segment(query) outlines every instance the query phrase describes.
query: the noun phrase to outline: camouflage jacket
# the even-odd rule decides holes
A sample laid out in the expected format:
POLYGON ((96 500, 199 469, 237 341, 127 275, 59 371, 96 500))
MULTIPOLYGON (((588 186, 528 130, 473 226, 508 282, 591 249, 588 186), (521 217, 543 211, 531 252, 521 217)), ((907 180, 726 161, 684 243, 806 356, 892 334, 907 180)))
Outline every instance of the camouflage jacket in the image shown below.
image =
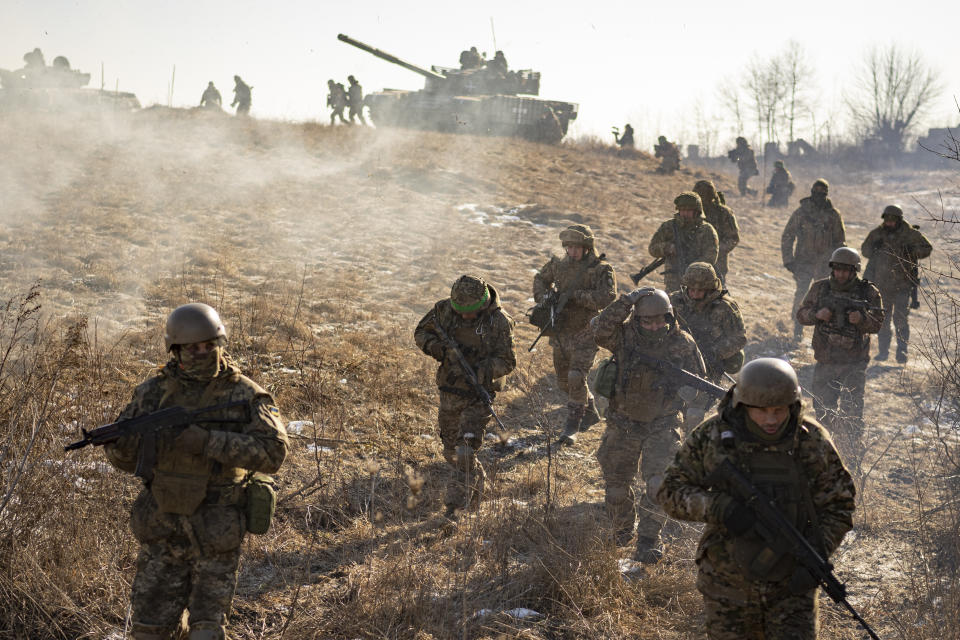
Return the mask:
POLYGON ((713 226, 718 236, 718 253, 725 256, 739 244, 740 238, 740 230, 735 216, 731 208, 719 202, 719 199, 703 204, 705 218, 708 223, 713 226))
POLYGON ((667 141, 663 144, 655 144, 654 146, 656 158, 662 158, 666 160, 674 160, 679 164, 680 154, 679 149, 675 143, 667 141))
POLYGON ((800 200, 800 205, 790 217, 781 238, 782 263, 789 268, 794 263, 812 265, 817 268, 825 268, 833 251, 845 244, 845 228, 840 214, 833 206, 828 197, 824 207, 818 207, 809 196, 800 200))
POLYGON ((664 272, 680 277, 691 263, 700 261, 713 265, 717 264, 719 242, 716 230, 701 215, 686 223, 682 222, 677 214, 673 219, 664 221, 651 239, 649 245, 649 254, 656 258, 667 257, 664 272), (680 242, 675 242, 674 229, 678 232, 680 242))
POLYGON ((347 97, 348 104, 353 108, 357 108, 363 106, 363 91, 361 85, 358 83, 354 83, 349 87, 347 97))
POLYGON ((707 293, 703 300, 693 300, 683 291, 673 292, 670 297, 675 314, 681 327, 690 333, 698 345, 706 366, 708 377, 715 381, 722 377, 723 372, 733 373, 737 371, 742 363, 742 350, 746 344, 745 326, 738 305, 725 289, 707 293))
POLYGON ((788 191, 792 191, 792 177, 789 171, 784 168, 775 168, 771 177, 766 193, 773 195, 780 193, 784 193, 788 191))
POLYGON ((554 288, 563 294, 576 285, 570 292, 570 298, 563 310, 562 333, 574 334, 584 330, 590 319, 616 298, 616 278, 614 268, 601 257, 590 251, 579 261, 575 261, 568 257, 553 257, 538 271, 533 280, 533 292, 535 301, 540 302, 554 288))
MULTIPOLYGON (((491 299, 489 305, 475 319, 466 320, 451 307, 449 297, 439 301, 419 322, 414 333, 415 343, 425 354, 431 355, 435 345, 444 343, 432 327, 437 320, 448 336, 458 343, 460 350, 488 392, 493 392, 503 389, 502 379, 516 368, 516 355, 513 332, 514 320, 501 308, 499 294, 493 286, 488 284, 491 299)), ((460 364, 450 349, 446 349, 436 373, 436 384, 441 390, 455 389, 462 393, 473 394, 472 389, 460 364)))
POLYGON ((870 341, 869 334, 878 332, 883 322, 884 315, 881 296, 876 286, 858 277, 841 286, 837 284, 832 275, 812 284, 796 313, 797 320, 801 325, 815 326, 812 344, 816 361, 820 363, 834 363, 838 364, 869 360, 870 341), (831 309, 832 317, 826 322, 816 318, 816 313, 823 308, 831 309), (858 325, 850 324, 848 316, 851 311, 860 311, 862 319, 858 325))
MULTIPOLYGON (((694 429, 688 436, 665 473, 664 480, 655 497, 668 515, 679 519, 707 523, 695 552, 699 571, 697 588, 707 595, 734 599, 745 592, 752 592, 757 579, 744 568, 744 552, 756 547, 757 540, 753 531, 738 537, 731 536, 722 523, 723 513, 732 498, 721 487, 712 486, 711 474, 727 457, 760 489, 771 495, 786 517, 827 557, 840 545, 844 536, 852 527, 855 487, 827 431, 813 419, 799 418, 799 427, 789 427, 779 443, 765 443, 752 436, 745 427, 743 411, 729 408, 730 392, 719 405, 717 413, 694 429), (781 467, 777 481, 766 483, 755 471, 764 460, 784 461, 796 482, 781 484, 790 475, 781 467), (720 439, 723 432, 733 433, 733 438, 720 439)), ((787 565, 768 577, 779 579, 767 593, 786 587, 783 577, 792 574, 791 560, 786 558, 787 565)))
POLYGON ((591 323, 596 344, 612 352, 618 361, 617 381, 614 394, 610 401, 610 412, 624 416, 634 421, 647 423, 663 417, 677 416, 683 408, 683 401, 676 391, 683 385, 672 380, 652 367, 637 360, 633 355, 638 353, 667 362, 700 376, 704 376, 705 370, 702 358, 692 337, 672 324, 664 335, 657 337, 643 336, 639 323, 628 319, 634 307, 626 296, 622 296, 604 310, 591 323))
POLYGON ((870 259, 864 275, 874 282, 884 291, 903 291, 911 288, 916 281, 914 275, 918 260, 928 257, 932 251, 932 246, 927 238, 918 230, 901 220, 895 229, 887 230, 882 224, 870 231, 861 248, 863 256, 870 259))
POLYGON ((741 147, 736 147, 728 152, 728 158, 733 162, 737 163, 739 174, 749 176, 753 176, 759 173, 754 150, 748 145, 741 147))

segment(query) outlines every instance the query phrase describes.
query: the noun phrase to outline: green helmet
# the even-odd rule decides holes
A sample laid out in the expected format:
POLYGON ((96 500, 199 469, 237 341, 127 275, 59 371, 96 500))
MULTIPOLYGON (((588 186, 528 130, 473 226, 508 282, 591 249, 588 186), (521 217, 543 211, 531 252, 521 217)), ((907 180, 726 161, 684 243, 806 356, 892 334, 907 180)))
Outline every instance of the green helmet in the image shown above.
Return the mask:
POLYGON ((768 407, 789 406, 801 401, 801 391, 796 372, 790 364, 778 358, 765 357, 756 359, 744 365, 737 375, 737 383, 733 386, 732 405, 736 409, 740 404, 757 407, 768 407))
POLYGON ((713 266, 705 262, 694 262, 687 267, 681 279, 681 284, 689 288, 701 289, 710 291, 721 289, 721 281, 717 276, 713 266))
POLYGON ((903 210, 900 206, 896 205, 889 205, 882 211, 882 218, 888 218, 888 217, 902 220, 904 216, 903 210))
POLYGON ((450 299, 450 303, 453 309, 459 313, 471 313, 479 311, 486 307, 490 299, 490 291, 483 279, 477 276, 463 275, 452 285, 450 299))
POLYGON ((703 213, 703 208, 701 199, 699 195, 692 191, 684 191, 675 198, 674 203, 678 211, 682 209, 692 209, 701 214, 703 213))
POLYGON ((747 141, 744 137, 740 136, 739 135, 736 139, 736 145, 739 146, 745 146, 747 145, 747 141))
POLYGON ((784 168, 784 164, 782 160, 778 160, 774 161, 773 166, 776 168, 784 168))
POLYGON ((177 345, 192 344, 212 340, 225 341, 227 336, 225 329, 216 310, 208 305, 201 303, 190 303, 178 307, 171 312, 166 323, 164 338, 167 352, 177 345))
POLYGON ((634 314, 637 316, 653 316, 669 314, 673 314, 673 308, 668 294, 662 290, 651 287, 643 293, 634 305, 634 314))
POLYGON ((861 263, 861 257, 858 251, 851 247, 843 247, 836 248, 830 258, 829 265, 832 269, 835 265, 851 266, 855 271, 859 271, 861 263))
POLYGON ((822 187, 825 192, 829 192, 829 185, 827 181, 822 178, 818 178, 820 179, 815 180, 811 188, 811 192, 818 187, 822 187))
POLYGON ((717 196, 716 188, 713 182, 709 180, 699 180, 694 185, 693 190, 700 198, 701 202, 712 202, 717 196))
POLYGON ((594 242, 595 238, 592 230, 588 225, 576 224, 568 227, 560 232, 559 237, 564 247, 571 245, 582 246, 589 250, 594 249, 594 242))

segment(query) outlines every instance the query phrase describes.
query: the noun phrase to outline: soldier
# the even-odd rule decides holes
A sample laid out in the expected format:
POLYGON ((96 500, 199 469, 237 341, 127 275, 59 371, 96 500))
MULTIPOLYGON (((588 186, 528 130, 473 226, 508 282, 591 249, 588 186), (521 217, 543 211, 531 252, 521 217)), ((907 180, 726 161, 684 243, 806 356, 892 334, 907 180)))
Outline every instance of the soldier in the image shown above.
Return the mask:
MULTIPOLYGON (((841 215, 833 206, 827 195, 829 186, 825 179, 818 179, 812 185, 810 197, 801 199, 799 208, 793 212, 782 234, 781 245, 783 265, 793 275, 796 285, 793 308, 795 314, 813 279, 828 275, 826 266, 833 249, 845 245, 845 230, 841 215)), ((801 324, 797 323, 794 330, 794 339, 799 341, 802 337, 803 329, 801 324)))
POLYGON ((863 255, 870 259, 864 276, 876 284, 881 294, 884 305, 884 322, 878 334, 878 352, 874 359, 887 360, 891 339, 891 315, 897 338, 896 359, 898 363, 906 363, 910 331, 908 322, 909 300, 918 282, 918 260, 928 257, 932 251, 931 243, 917 228, 904 221, 902 207, 889 204, 882 213, 883 223, 869 233, 861 248, 863 255))
POLYGON ((563 308, 556 333, 548 338, 553 350, 553 362, 559 388, 568 395, 567 414, 561 442, 572 445, 576 440, 576 434, 599 422, 600 417, 595 400, 587 385, 587 378, 598 351, 589 326, 589 320, 616 298, 616 277, 613 267, 604 260, 604 255, 596 255, 594 231, 588 226, 577 224, 568 227, 558 235, 566 254, 563 258, 553 257, 534 275, 533 292, 535 301, 540 304, 554 290, 567 301, 563 308))
POLYGON ((104 449, 112 465, 126 472, 137 472, 138 461, 155 452, 154 468, 143 474, 145 484, 131 510, 131 528, 140 545, 131 597, 133 640, 166 640, 179 637, 183 610, 188 609, 189 640, 223 640, 236 583, 241 544, 249 524, 246 485, 255 472, 274 473, 280 468, 287 451, 287 434, 271 395, 241 373, 236 364, 225 355, 226 332, 216 311, 205 304, 191 303, 175 308, 166 322, 165 343, 173 358, 155 375, 138 386, 119 419, 135 418, 171 406, 195 409, 232 403, 236 405, 209 412, 209 421, 200 421, 177 433, 170 430, 157 432, 154 441, 138 434, 124 436, 104 449))
POLYGON ((634 136, 634 131, 631 125, 628 122, 625 126, 622 135, 615 127, 613 131, 615 137, 615 141, 620 147, 621 152, 629 152, 633 150, 635 145, 634 136))
POLYGON ((477 68, 483 65, 483 59, 478 51, 476 46, 472 46, 469 50, 465 50, 461 52, 459 60, 462 70, 477 68))
POLYGON ((23 59, 25 63, 25 69, 30 70, 43 70, 46 66, 44 56, 40 48, 36 48, 30 52, 28 52, 23 55, 23 59))
POLYGON ((661 158, 661 163, 657 170, 657 173, 666 174, 672 174, 680 168, 680 153, 678 148, 674 143, 670 142, 663 136, 659 136, 658 142, 655 146, 655 158, 661 158))
POLYGON ((776 506, 825 558, 835 550, 852 527, 855 487, 826 429, 803 414, 800 388, 795 370, 783 360, 762 357, 743 366, 737 382, 720 404, 717 414, 698 426, 686 439, 672 464, 668 467, 656 498, 670 517, 706 523, 696 554, 698 572, 696 585, 704 600, 706 634, 710 640, 739 640, 743 638, 783 638, 815 640, 818 632, 817 580, 786 551, 770 549, 757 531, 756 517, 751 507, 734 498, 724 485, 709 477, 727 458, 760 490, 776 498, 776 506))
POLYGON ((716 271, 724 284, 728 270, 728 254, 738 245, 740 238, 739 227, 735 216, 730 208, 723 202, 721 193, 717 191, 712 181, 706 180, 699 180, 692 190, 700 196, 706 220, 716 230, 718 237, 718 257, 716 263, 716 271))
POLYGON ((448 482, 444 502, 446 509, 444 515, 449 521, 456 521, 461 510, 478 506, 484 489, 485 473, 475 454, 483 444, 486 427, 491 418, 490 409, 483 403, 469 383, 461 365, 452 350, 444 341, 435 327, 439 325, 451 340, 455 342, 481 384, 493 398, 504 387, 502 379, 516 367, 512 319, 501 307, 498 291, 479 277, 464 274, 453 284, 450 297, 439 300, 417 325, 414 336, 417 347, 440 363, 436 375, 440 398, 438 422, 444 457, 453 470, 448 482))
POLYGON ((660 533, 665 520, 652 500, 662 480, 662 473, 680 446, 681 413, 685 407, 678 391, 680 386, 665 378, 659 369, 638 359, 644 356, 681 367, 697 375, 704 375, 704 365, 693 338, 677 326, 668 295, 662 290, 646 287, 621 296, 590 322, 596 343, 614 354, 618 364, 617 380, 607 413, 607 427, 596 455, 601 467, 605 484, 605 509, 612 522, 617 543, 624 544, 630 539, 636 521, 637 539, 634 560, 645 563, 656 563, 664 553, 660 533), (632 484, 639 470, 646 485, 646 492, 638 505, 632 484))
POLYGON ((343 111, 347 104, 346 93, 342 83, 336 83, 332 78, 328 82, 328 87, 327 106, 331 108, 330 125, 333 127, 336 116, 340 118, 341 123, 347 124, 343 111))
POLYGON ((777 159, 774 163, 774 170, 769 184, 765 192, 771 196, 767 204, 768 207, 784 207, 788 205, 789 199, 795 188, 790 172, 785 167, 783 161, 777 159))
POLYGON ((536 135, 537 141, 547 144, 558 144, 562 139, 564 134, 561 124, 555 112, 551 106, 545 105, 537 124, 536 135))
POLYGON ((755 157, 754 151, 743 137, 736 137, 736 147, 728 152, 728 157, 731 162, 736 162, 738 167, 738 189, 741 196, 749 195, 753 196, 757 194, 756 190, 748 187, 747 183, 750 178, 759 174, 758 166, 755 157))
POLYGON ((508 64, 502 50, 497 50, 493 59, 487 63, 487 68, 499 75, 506 77, 508 70, 508 64))
POLYGON ((206 109, 220 109, 222 104, 222 98, 220 93, 211 80, 207 87, 203 92, 199 106, 206 109))
POLYGON ((663 222, 648 244, 650 255, 656 258, 662 257, 666 259, 664 274, 665 289, 672 292, 680 289, 680 280, 687 267, 694 262, 705 262, 712 265, 717 261, 719 244, 716 229, 705 221, 700 196, 693 192, 683 192, 673 201, 678 211, 673 219, 663 222))
POLYGON ((234 93, 235 97, 230 106, 232 107, 236 106, 236 116, 248 116, 250 109, 252 100, 251 95, 252 86, 247 85, 237 74, 233 77, 235 82, 234 93))
POLYGON ((878 332, 883 322, 884 313, 881 296, 875 285, 857 276, 861 261, 859 253, 854 248, 840 247, 832 253, 829 263, 831 275, 812 284, 795 316, 802 325, 815 325, 812 344, 816 363, 813 376, 812 391, 817 418, 835 433, 842 432, 855 452, 859 450, 863 427, 865 372, 869 359, 870 341, 869 334, 878 332))
POLYGON ((367 124, 363 115, 363 110, 364 104, 362 87, 352 74, 348 78, 349 87, 347 96, 347 100, 349 107, 349 114, 350 122, 354 123, 355 116, 359 117, 361 123, 365 126, 367 124))

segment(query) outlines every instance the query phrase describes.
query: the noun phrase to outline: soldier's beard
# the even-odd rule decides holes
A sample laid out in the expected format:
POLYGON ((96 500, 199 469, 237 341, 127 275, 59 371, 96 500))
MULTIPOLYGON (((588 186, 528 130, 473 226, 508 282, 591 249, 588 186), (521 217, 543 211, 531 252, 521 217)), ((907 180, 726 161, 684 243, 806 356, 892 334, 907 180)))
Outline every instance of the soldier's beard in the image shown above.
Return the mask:
POLYGON ((196 380, 200 381, 212 379, 219 373, 222 353, 222 347, 218 346, 205 354, 193 356, 184 350, 180 351, 179 361, 182 377, 188 380, 196 380))

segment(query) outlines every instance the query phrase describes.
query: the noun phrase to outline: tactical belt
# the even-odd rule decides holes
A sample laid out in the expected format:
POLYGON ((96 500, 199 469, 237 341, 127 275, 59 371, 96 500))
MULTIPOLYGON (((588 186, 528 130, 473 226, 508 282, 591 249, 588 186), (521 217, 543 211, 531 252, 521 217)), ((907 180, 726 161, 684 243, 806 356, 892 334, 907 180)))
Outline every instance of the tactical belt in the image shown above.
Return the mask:
POLYGON ((240 484, 233 484, 225 486, 213 487, 208 488, 203 504, 214 505, 239 505, 243 503, 244 491, 244 485, 240 484))
MULTIPOLYGON (((448 393, 472 400, 478 400, 480 399, 476 391, 459 388, 442 385, 437 388, 442 392, 448 393)), ((496 392, 488 391, 492 401, 495 396, 496 392)))

